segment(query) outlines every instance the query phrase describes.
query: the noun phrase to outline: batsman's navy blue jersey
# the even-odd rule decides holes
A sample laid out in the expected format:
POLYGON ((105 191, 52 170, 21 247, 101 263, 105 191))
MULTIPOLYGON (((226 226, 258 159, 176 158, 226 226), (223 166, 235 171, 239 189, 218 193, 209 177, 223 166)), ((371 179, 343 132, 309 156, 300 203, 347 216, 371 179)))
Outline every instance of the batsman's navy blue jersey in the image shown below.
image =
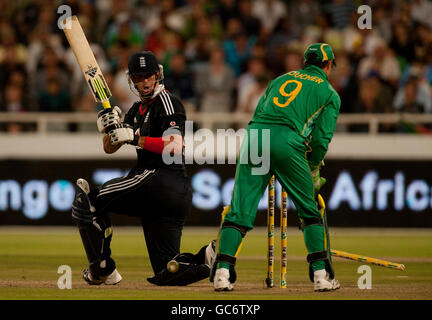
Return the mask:
MULTIPOLYGON (((177 97, 166 90, 162 90, 156 97, 145 103, 139 102, 134 103, 125 116, 124 122, 132 126, 136 135, 154 137, 162 137, 167 134, 175 133, 181 135, 184 139, 185 131, 186 112, 183 105, 177 97)), ((185 170, 184 165, 184 151, 181 157, 181 163, 166 164, 163 160, 162 155, 149 151, 143 149, 137 146, 137 169, 147 169, 166 168, 180 170, 185 170)))

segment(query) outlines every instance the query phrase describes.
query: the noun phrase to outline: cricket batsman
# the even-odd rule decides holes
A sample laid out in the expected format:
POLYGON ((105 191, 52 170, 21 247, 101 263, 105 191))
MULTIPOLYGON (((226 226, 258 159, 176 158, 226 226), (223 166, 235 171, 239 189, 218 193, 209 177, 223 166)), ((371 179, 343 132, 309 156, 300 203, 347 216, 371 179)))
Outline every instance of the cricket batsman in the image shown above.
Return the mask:
POLYGON ((83 179, 78 179, 76 196, 72 206, 72 218, 77 224, 90 266, 83 271, 83 279, 91 285, 116 285, 122 278, 111 255, 110 243, 113 233, 109 215, 111 212, 140 217, 151 265, 155 275, 146 279, 151 283, 159 286, 170 285, 183 286, 209 277, 211 263, 209 259, 215 255, 211 245, 205 246, 196 254, 179 254, 182 230, 191 205, 192 197, 192 189, 185 169, 183 142, 185 128, 186 114, 184 107, 180 100, 164 88, 163 79, 163 69, 152 52, 144 51, 133 54, 129 59, 127 77, 131 89, 140 99, 134 103, 121 121, 121 111, 118 107, 103 109, 98 115, 97 125, 100 132, 104 133, 103 140, 104 151, 109 154, 116 152, 120 147, 131 147, 137 150, 137 163, 126 176, 109 180, 100 187, 90 189, 88 182, 83 179), (174 259, 182 260, 180 267, 174 272, 167 271, 167 263, 174 259), (167 162, 163 157, 168 153, 177 157, 178 162, 167 162))
POLYGON ((317 193, 326 180, 320 176, 320 168, 334 132, 341 102, 340 97, 330 84, 328 78, 335 63, 335 57, 331 46, 325 43, 316 43, 309 46, 304 53, 304 66, 301 70, 289 72, 272 80, 258 104, 252 120, 249 125, 240 152, 240 159, 246 159, 250 161, 239 161, 236 172, 234 189, 230 206, 226 210, 218 237, 216 259, 211 271, 210 280, 214 285, 215 291, 231 291, 236 280, 235 265, 240 246, 247 232, 253 228, 258 205, 272 175, 277 178, 296 206, 308 253, 307 258, 309 265, 309 276, 314 285, 314 291, 331 291, 339 288, 341 284, 335 279, 331 261, 325 211, 320 212, 317 197, 317 193), (257 174, 256 166, 250 159, 252 145, 259 147, 253 154, 262 154, 263 148, 269 148, 268 172, 257 174), (262 143, 262 134, 270 134, 270 147, 262 143))

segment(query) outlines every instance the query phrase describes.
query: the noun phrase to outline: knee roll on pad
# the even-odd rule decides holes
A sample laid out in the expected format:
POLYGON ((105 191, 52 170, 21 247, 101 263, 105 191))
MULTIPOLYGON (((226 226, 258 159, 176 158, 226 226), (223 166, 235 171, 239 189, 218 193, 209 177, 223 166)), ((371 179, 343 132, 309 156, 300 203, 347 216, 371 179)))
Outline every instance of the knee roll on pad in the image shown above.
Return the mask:
POLYGON ((222 228, 233 228, 239 231, 242 237, 243 239, 244 237, 248 231, 248 228, 245 227, 228 221, 224 221, 222 225, 222 228))
POLYGON ((311 225, 323 225, 323 221, 322 218, 317 217, 315 218, 299 218, 299 229, 303 231, 305 228, 311 225))
POLYGON ((95 215, 96 210, 92 205, 89 198, 87 193, 78 186, 77 185, 76 190, 75 198, 72 205, 72 219, 77 222, 81 222, 91 224, 93 224, 93 219, 95 215))

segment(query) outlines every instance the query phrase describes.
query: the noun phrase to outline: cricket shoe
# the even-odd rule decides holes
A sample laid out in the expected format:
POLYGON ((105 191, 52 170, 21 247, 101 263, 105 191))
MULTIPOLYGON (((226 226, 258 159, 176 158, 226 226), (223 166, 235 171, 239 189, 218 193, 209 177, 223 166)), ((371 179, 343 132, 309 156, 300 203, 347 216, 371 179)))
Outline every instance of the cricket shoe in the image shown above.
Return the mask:
POLYGON ((115 285, 121 281, 122 277, 116 268, 112 273, 105 277, 101 277, 100 279, 94 279, 91 274, 89 269, 84 269, 82 275, 83 279, 90 285, 100 285, 104 283, 106 285, 115 285))
POLYGON ((323 270, 315 271, 314 274, 314 291, 322 292, 327 291, 331 291, 336 290, 340 288, 340 284, 338 280, 329 278, 328 273, 326 273, 324 269, 323 270))
POLYGON ((217 291, 231 291, 234 289, 233 286, 229 280, 230 276, 230 273, 228 269, 224 268, 220 268, 216 270, 216 271, 213 282, 214 284, 214 290, 217 291))

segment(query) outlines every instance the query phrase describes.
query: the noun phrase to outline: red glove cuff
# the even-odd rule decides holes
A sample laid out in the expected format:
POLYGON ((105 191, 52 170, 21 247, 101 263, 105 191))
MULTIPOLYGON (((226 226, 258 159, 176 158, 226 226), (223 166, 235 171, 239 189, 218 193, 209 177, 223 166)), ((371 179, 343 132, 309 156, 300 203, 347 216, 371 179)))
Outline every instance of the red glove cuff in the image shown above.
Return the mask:
POLYGON ((163 137, 147 137, 149 136, 145 137, 145 141, 144 144, 143 149, 150 151, 154 153, 162 154, 164 149, 164 142, 162 138, 163 137))

